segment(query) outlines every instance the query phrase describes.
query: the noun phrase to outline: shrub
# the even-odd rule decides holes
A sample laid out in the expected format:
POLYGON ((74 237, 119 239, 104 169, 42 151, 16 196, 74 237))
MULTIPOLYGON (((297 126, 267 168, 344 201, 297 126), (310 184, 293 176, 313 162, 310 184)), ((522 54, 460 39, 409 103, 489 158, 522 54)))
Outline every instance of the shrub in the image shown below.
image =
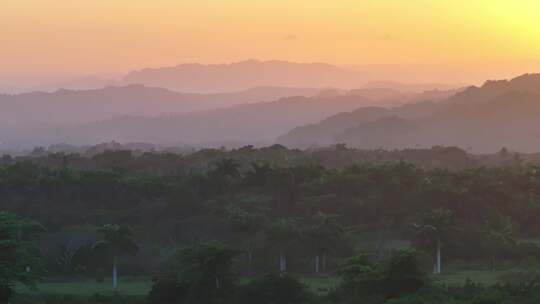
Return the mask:
POLYGON ((416 292, 426 285, 427 281, 427 277, 421 266, 421 255, 415 251, 406 250, 397 251, 390 259, 376 263, 371 262, 367 255, 363 254, 357 256, 349 259, 343 264, 338 272, 342 280, 340 288, 333 296, 349 301, 356 302, 380 303, 384 299, 398 298, 416 292))
POLYGON ((307 287, 296 279, 289 275, 271 273, 254 279, 250 282, 242 287, 240 290, 238 303, 243 304, 250 304, 254 303, 263 304, 303 304, 312 303, 313 295, 308 291, 307 287))

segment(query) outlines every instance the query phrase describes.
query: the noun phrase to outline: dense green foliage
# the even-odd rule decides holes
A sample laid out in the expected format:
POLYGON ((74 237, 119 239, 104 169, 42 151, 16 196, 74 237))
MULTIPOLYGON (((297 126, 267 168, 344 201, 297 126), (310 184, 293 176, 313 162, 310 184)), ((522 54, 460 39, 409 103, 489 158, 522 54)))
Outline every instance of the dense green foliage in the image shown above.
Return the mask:
POLYGON ((150 298, 153 303, 160 303, 164 302, 193 304, 232 303, 233 298, 238 277, 232 270, 233 259, 238 252, 216 242, 210 242, 206 243, 197 243, 193 245, 182 249, 177 252, 170 263, 168 270, 156 278, 154 287, 150 294, 150 298))
MULTIPOLYGON (((479 166, 475 159, 451 149, 438 148, 411 162, 400 161, 396 155, 416 155, 421 152, 364 152, 338 147, 331 151, 306 152, 274 147, 259 149, 247 147, 232 151, 208 150, 185 156, 151 153, 136 155, 129 152, 105 152, 89 158, 71 155, 52 155, 18 159, 4 158, 0 167, 0 209, 41 223, 46 229, 37 245, 44 258, 49 276, 80 277, 102 279, 111 265, 118 266, 124 275, 155 276, 155 285, 149 298, 158 301, 178 301, 203 303, 248 298, 258 290, 263 294, 271 294, 272 288, 291 294, 291 298, 316 300, 289 275, 341 274, 343 282, 324 301, 346 302, 348 298, 370 298, 376 303, 386 301, 422 302, 417 298, 435 296, 460 301, 449 288, 427 281, 426 272, 445 270, 442 266, 452 262, 481 264, 484 269, 495 269, 507 261, 517 265, 538 261, 540 251, 534 241, 540 234, 540 167, 522 164, 511 157, 501 166, 479 166), (427 263, 419 263, 410 251, 399 251, 404 247, 425 251, 427 263), (360 153, 376 160, 353 164, 349 158, 360 153), (400 240, 403 244, 395 247, 389 240, 400 240), (370 257, 357 256, 360 252, 368 252, 370 257)), ((508 286, 475 288, 474 294, 497 294, 513 296, 508 286)), ((268 302, 286 301, 278 298, 268 298, 268 302)))
POLYGON ((10 213, 0 212, 0 302, 4 303, 12 297, 14 284, 21 283, 32 287, 40 277, 43 269, 39 259, 39 253, 33 242, 34 235, 42 229, 38 225, 20 218, 10 213))
POLYGON ((113 276, 112 281, 113 288, 116 288, 118 281, 117 268, 118 258, 124 254, 136 254, 138 250, 138 247, 132 238, 133 232, 130 228, 113 224, 108 224, 98 228, 98 233, 102 235, 102 240, 98 241, 94 246, 94 250, 100 250, 106 253, 112 260, 112 272, 113 276))
POLYGON ((392 257, 387 260, 375 262, 371 261, 365 254, 350 258, 344 263, 338 273, 342 278, 342 282, 340 287, 332 297, 337 298, 340 302, 349 303, 365 302, 366 303, 377 303, 415 293, 427 284, 426 274, 423 270, 418 253, 413 251, 396 251, 392 257))
POLYGON ((280 275, 275 273, 270 273, 253 279, 248 283, 241 287, 237 303, 244 304, 254 303, 267 304, 302 304, 313 303, 314 297, 308 290, 306 286, 291 276, 284 274, 280 275))

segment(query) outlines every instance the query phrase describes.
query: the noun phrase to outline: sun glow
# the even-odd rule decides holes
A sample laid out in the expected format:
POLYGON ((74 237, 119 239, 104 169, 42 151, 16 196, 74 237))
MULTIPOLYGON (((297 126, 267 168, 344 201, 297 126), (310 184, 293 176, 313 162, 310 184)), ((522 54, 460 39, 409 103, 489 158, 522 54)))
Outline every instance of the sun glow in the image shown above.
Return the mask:
POLYGON ((467 72, 481 68, 485 71, 517 72, 524 68, 540 69, 540 22, 537 15, 540 10, 540 1, 473 0, 439 1, 417 0, 370 1, 348 0, 329 1, 317 0, 272 1, 222 0, 181 1, 165 0, 144 1, 122 0, 84 0, 59 2, 52 0, 4 0, 0 12, 0 63, 2 70, 0 77, 11 73, 28 74, 116 72, 151 66, 161 66, 194 61, 208 63, 239 61, 249 58, 300 61, 320 61, 344 65, 389 64, 400 65, 417 64, 443 66, 467 72))

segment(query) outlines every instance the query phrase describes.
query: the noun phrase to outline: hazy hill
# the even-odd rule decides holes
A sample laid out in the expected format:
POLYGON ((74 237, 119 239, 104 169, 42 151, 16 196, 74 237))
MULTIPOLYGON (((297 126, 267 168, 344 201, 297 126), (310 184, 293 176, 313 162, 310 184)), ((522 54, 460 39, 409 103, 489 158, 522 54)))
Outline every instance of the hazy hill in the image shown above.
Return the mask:
POLYGON ((480 87, 472 86, 448 99, 446 103, 451 105, 489 102, 492 99, 507 93, 514 92, 527 92, 540 94, 540 74, 527 74, 508 80, 491 80, 487 81, 480 87))
POLYGON ((197 64, 183 64, 172 67, 150 68, 131 72, 124 77, 123 82, 163 87, 174 90, 188 92, 214 92, 235 91, 260 86, 312 87, 331 87, 350 88, 362 86, 366 81, 366 77, 358 72, 323 63, 296 63, 281 61, 263 61, 250 60, 236 63, 207 65, 197 64))
POLYGON ((432 83, 404 83, 392 81, 370 81, 363 86, 364 89, 370 89, 385 88, 392 89, 396 91, 404 92, 417 93, 427 91, 432 91, 441 90, 445 91, 454 90, 461 87, 466 86, 462 84, 454 84, 432 83))
POLYGON ((391 109, 385 108, 376 108, 370 107, 357 109, 351 112, 337 114, 317 123, 298 127, 280 136, 277 140, 278 143, 292 147, 305 148, 313 146, 336 144, 336 136, 351 128, 355 127, 361 123, 369 122, 373 122, 386 117, 398 116, 408 118, 417 118, 426 116, 434 113, 440 109, 440 105, 437 102, 455 94, 460 90, 444 91, 427 91, 419 94, 409 93, 402 93, 396 90, 384 89, 362 89, 349 92, 351 95, 364 93, 363 94, 372 97, 376 95, 384 101, 388 105, 402 105, 391 109))
POLYGON ((540 112, 540 95, 526 92, 513 92, 501 95, 482 104, 472 104, 457 106, 421 119, 409 120, 396 117, 390 121, 381 120, 371 123, 363 123, 336 136, 336 140, 340 142, 346 142, 353 146, 366 148, 367 147, 398 148, 403 147, 421 147, 437 145, 456 145, 477 152, 491 152, 499 150, 504 147, 519 151, 530 152, 540 150, 540 123, 538 119, 540 112))
POLYGON ((108 119, 119 116, 154 116, 162 114, 178 114, 224 107, 251 102, 269 101, 288 96, 311 96, 317 94, 318 89, 301 88, 259 87, 237 92, 209 94, 186 94, 155 87, 148 87, 140 85, 132 85, 121 87, 107 87, 102 89, 84 90, 68 90, 64 89, 53 92, 37 92, 12 95, 0 95, 0 125, 11 124, 31 124, 40 123, 69 124, 89 122, 108 119))
MULTIPOLYGON (((306 126, 311 129, 310 137, 329 143, 344 142, 352 146, 363 148, 384 148, 388 149, 408 147, 428 147, 436 145, 455 145, 477 152, 493 152, 505 147, 519 151, 527 152, 540 151, 540 82, 540 74, 522 75, 512 80, 489 81, 480 87, 471 87, 439 103, 423 103, 424 113, 415 109, 419 105, 409 105, 398 108, 378 119, 366 119, 357 114, 369 110, 361 109, 349 114, 358 116, 352 123, 350 118, 344 119, 341 127, 350 126, 341 132, 334 132, 333 141, 328 141, 328 134, 317 130, 314 126, 306 126)), ((300 143, 301 135, 298 130, 307 131, 299 128, 280 138, 281 142, 300 143)), ((335 116, 315 126, 322 126, 339 117, 335 116)))
POLYGON ((331 145, 336 143, 336 136, 348 129, 358 125, 361 122, 366 122, 379 120, 380 118, 387 117, 392 115, 392 111, 386 108, 374 107, 366 107, 350 112, 340 113, 325 119, 317 123, 295 128, 286 134, 281 136, 277 139, 277 143, 291 147, 302 148, 306 148, 319 145, 331 145))
POLYGON ((122 84, 117 81, 113 79, 102 78, 97 76, 87 76, 83 77, 73 78, 68 79, 36 84, 31 85, 23 89, 24 91, 20 93, 36 91, 52 92, 56 91, 60 89, 71 90, 96 90, 112 86, 122 86, 122 84))
MULTIPOLYGON (((0 141, 8 145, 46 145, 65 142, 71 144, 90 144, 115 140, 121 142, 144 142, 158 144, 218 145, 223 144, 263 144, 273 142, 280 135, 278 142, 300 147, 345 142, 352 146, 370 149, 381 148, 430 147, 436 145, 454 145, 477 152, 493 152, 505 147, 515 150, 527 152, 540 150, 540 76, 534 74, 503 81, 488 81, 482 86, 457 91, 431 91, 418 94, 405 93, 400 95, 393 90, 382 88, 363 89, 350 91, 325 90, 312 97, 290 97, 271 102, 250 103, 217 109, 178 114, 152 116, 127 115, 90 123, 78 123, 72 126, 27 124, 23 127, 8 126, 0 128, 0 141), (407 104, 390 108, 395 103, 412 102, 407 104)), ((30 109, 36 122, 43 116, 52 121, 61 120, 63 111, 70 106, 69 102, 56 105, 52 99, 48 106, 30 109)), ((146 113, 152 110, 145 108, 153 95, 143 97, 140 91, 138 96, 126 99, 141 105, 140 111, 146 113)), ((133 86, 141 90, 157 90, 168 96, 216 96, 182 94, 162 89, 133 86)), ((86 111, 106 111, 96 106, 101 98, 84 102, 94 106, 86 111)), ((155 113, 161 113, 170 103, 164 100, 155 113)), ((187 111, 188 105, 196 107, 187 102, 180 108, 187 111)), ((60 94, 75 94, 70 91, 59 91, 60 94)), ((4 114, 3 121, 13 116, 4 114)), ((103 91, 127 89, 109 88, 103 91)), ((15 115, 19 120, 25 116, 15 115)), ((66 98, 72 102, 77 99, 66 98)))
POLYGON ((79 134, 83 134, 92 142, 115 140, 126 142, 141 141, 145 142, 164 143, 180 142, 190 144, 236 142, 255 143, 271 142, 280 134, 298 125, 314 122, 336 113, 344 111, 349 111, 362 105, 367 105, 372 101, 359 97, 344 97, 326 98, 290 97, 271 102, 240 105, 228 108, 173 116, 149 118, 141 117, 126 117, 94 123, 70 130, 67 134, 71 142, 78 139, 79 134))
POLYGON ((42 126, 36 127, 31 125, 17 128, 0 128, 0 138, 6 143, 16 143, 19 147, 26 143, 26 148, 31 143, 45 145, 63 143, 83 145, 115 140, 119 142, 144 142, 162 144, 210 144, 215 145, 229 143, 259 144, 273 142, 277 136, 297 126, 316 122, 337 113, 351 111, 360 107, 376 105, 377 101, 359 96, 340 95, 332 97, 289 97, 270 102, 244 104, 226 108, 173 115, 164 115, 153 117, 127 116, 72 126, 42 126))

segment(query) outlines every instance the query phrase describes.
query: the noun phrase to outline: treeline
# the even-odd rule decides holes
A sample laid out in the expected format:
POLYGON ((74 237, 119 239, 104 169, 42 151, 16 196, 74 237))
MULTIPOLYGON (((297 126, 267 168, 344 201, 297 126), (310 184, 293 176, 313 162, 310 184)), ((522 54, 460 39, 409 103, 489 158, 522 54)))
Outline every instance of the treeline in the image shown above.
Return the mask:
MULTIPOLYGON (((62 238, 92 238, 93 227, 111 223, 131 226, 136 230, 141 242, 151 242, 153 247, 161 248, 166 244, 175 244, 200 239, 237 240, 250 240, 263 235, 271 239, 270 230, 284 225, 305 239, 308 234, 305 230, 322 222, 334 224, 348 237, 364 233, 379 234, 381 239, 392 236, 416 242, 416 227, 429 220, 437 210, 448 210, 445 225, 451 227, 445 232, 446 256, 458 259, 473 259, 486 257, 492 250, 484 240, 491 226, 511 226, 516 239, 534 238, 540 234, 540 223, 536 220, 540 214, 540 170, 530 166, 495 168, 476 168, 460 170, 442 169, 424 169, 402 162, 379 164, 361 164, 339 169, 331 169, 315 164, 288 166, 275 166, 265 163, 253 163, 244 169, 235 159, 221 159, 206 170, 192 170, 167 174, 133 173, 114 168, 95 170, 74 170, 69 167, 51 168, 27 162, 20 162, 0 168, 0 186, 1 208, 42 223, 56 243, 62 242, 62 238), (243 233, 253 234, 247 238, 243 233)), ((300 244, 295 238, 291 243, 300 244)), ((332 243, 329 247, 341 247, 332 243)))
POLYGON ((197 150, 176 148, 156 150, 147 147, 143 149, 131 149, 131 145, 123 145, 113 142, 74 150, 69 149, 65 151, 54 149, 37 148, 30 152, 19 154, 5 154, 0 159, 0 165, 8 165, 16 162, 27 161, 44 166, 57 168, 67 166, 73 169, 82 170, 95 170, 116 168, 125 171, 135 172, 148 171, 167 174, 180 171, 210 169, 215 162, 225 158, 233 158, 244 167, 248 167, 251 162, 258 162, 262 161, 280 166, 292 166, 316 163, 327 168, 343 168, 360 163, 376 163, 380 164, 388 162, 404 161, 423 168, 441 168, 463 169, 484 166, 512 166, 536 164, 540 164, 540 155, 513 152, 503 147, 498 153, 475 155, 457 147, 436 146, 428 149, 422 148, 395 150, 366 150, 350 148, 343 144, 304 150, 292 149, 279 145, 258 148, 251 146, 245 146, 234 149, 203 149, 197 150))
POLYGON ((538 259, 540 252, 534 241, 540 233, 540 167, 521 164, 493 167, 468 166, 464 168, 424 167, 401 161, 385 162, 365 162, 343 167, 326 167, 314 161, 299 163, 270 162, 257 157, 247 159, 220 158, 226 151, 210 151, 204 166, 184 165, 182 156, 153 155, 157 159, 169 157, 180 163, 169 168, 144 164, 151 156, 134 156, 126 152, 110 152, 81 160, 94 166, 84 168, 71 160, 59 159, 59 166, 44 162, 53 155, 30 160, 9 158, 0 168, 0 209, 40 223, 44 229, 38 247, 50 275, 101 277, 109 275, 114 260, 95 253, 95 244, 104 237, 98 228, 111 224, 129 228, 130 237, 137 248, 137 254, 125 256, 117 261, 120 274, 142 275, 165 274, 179 249, 210 241, 218 241, 235 253, 230 266, 243 277, 254 277, 268 272, 291 273, 343 273, 342 267, 349 258, 363 252, 370 252, 369 269, 380 269, 372 274, 381 275, 403 247, 427 252, 426 263, 418 266, 424 273, 427 265, 435 273, 443 272, 448 261, 480 261, 488 268, 497 269, 502 262, 510 261, 516 264, 538 259), (400 240, 403 245, 395 246, 388 240, 400 240))

